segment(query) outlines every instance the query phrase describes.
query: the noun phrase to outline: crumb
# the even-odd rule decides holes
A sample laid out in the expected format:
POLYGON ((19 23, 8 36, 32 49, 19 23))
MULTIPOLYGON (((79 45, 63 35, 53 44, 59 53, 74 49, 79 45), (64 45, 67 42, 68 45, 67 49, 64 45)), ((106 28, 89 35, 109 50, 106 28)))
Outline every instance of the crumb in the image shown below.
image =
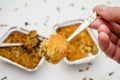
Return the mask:
POLYGON ((18 8, 15 8, 14 11, 18 11, 18 8))
POLYGON ((48 20, 50 17, 51 16, 47 16, 48 20))
POLYGON ((107 4, 112 4, 109 2, 107 2, 107 4))
POLYGON ((80 69, 77 71, 82 72, 84 71, 84 69, 80 69))
POLYGON ((27 22, 24 23, 26 27, 28 25, 30 24, 27 22))
POLYGON ((60 7, 58 7, 56 8, 58 12, 61 12, 60 7))
POLYGON ((86 70, 89 70, 90 67, 88 66, 87 65, 86 70))
POLYGON ((24 7, 27 7, 28 5, 27 1, 24 5, 24 7))
POLYGON ((2 8, 0 8, 0 11, 2 11, 2 8))
POLYGON ((87 80, 87 77, 85 77, 81 80, 87 80))
POLYGON ((76 5, 72 3, 70 4, 69 5, 69 6, 73 6, 76 5))
POLYGON ((47 26, 47 24, 45 23, 42 25, 47 26))
POLYGON ((0 80, 4 80, 7 79, 7 76, 4 77, 0 79, 0 80))
POLYGON ((93 78, 89 78, 89 80, 95 80, 93 78))
POLYGON ((43 2, 47 2, 47 0, 43 0, 43 2))
POLYGON ((0 24, 0 27, 7 27, 9 25, 5 24, 0 24))
POLYGON ((108 76, 112 76, 114 73, 115 72, 112 72, 108 74, 110 75, 108 76))
POLYGON ((93 63, 88 63, 88 65, 93 65, 93 63))
POLYGON ((85 10, 86 8, 85 7, 81 7, 81 10, 85 10))

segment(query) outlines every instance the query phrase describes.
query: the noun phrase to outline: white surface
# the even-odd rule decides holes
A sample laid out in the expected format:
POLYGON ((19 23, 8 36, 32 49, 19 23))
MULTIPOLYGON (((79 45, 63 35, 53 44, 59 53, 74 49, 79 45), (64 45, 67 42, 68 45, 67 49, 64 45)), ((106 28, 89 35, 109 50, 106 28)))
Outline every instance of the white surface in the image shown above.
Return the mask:
MULTIPOLYGON (((0 0, 0 24, 7 24, 8 27, 18 26, 19 27, 24 27, 30 29, 36 29, 40 34, 45 36, 48 37, 51 32, 52 34, 52 27, 57 24, 66 21, 75 19, 79 19, 79 18, 83 19, 87 18, 89 14, 91 14, 93 7, 99 4, 104 4, 120 6, 120 1, 118 0, 0 0), (31 25, 27 26, 24 26, 24 23, 27 22, 31 25)), ((46 62, 41 66, 40 66, 38 70, 33 72, 27 72, 13 65, 0 61, 0 79, 1 79, 6 76, 7 76, 7 79, 5 80, 81 80, 85 77, 90 77, 94 79, 95 80, 97 80, 118 67, 120 66, 115 62, 112 60, 108 58, 102 53, 93 61, 92 60, 93 65, 91 65, 89 70, 86 70, 82 72, 77 71, 80 69, 85 69, 87 66, 87 64, 77 65, 69 65, 62 61, 59 64, 55 65, 50 64, 46 62)), ((2 32, 3 33, 0 28, 0 36, 2 32)), ((120 74, 120 72, 118 69, 118 73, 120 74)), ((120 75, 116 75, 116 76, 120 76, 120 75)))

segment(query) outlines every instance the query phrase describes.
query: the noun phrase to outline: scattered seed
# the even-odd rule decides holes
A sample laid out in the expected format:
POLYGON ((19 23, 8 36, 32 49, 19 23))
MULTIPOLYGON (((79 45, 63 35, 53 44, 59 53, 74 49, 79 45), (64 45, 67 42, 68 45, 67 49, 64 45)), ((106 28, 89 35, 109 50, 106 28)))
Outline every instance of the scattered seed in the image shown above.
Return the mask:
POLYGON ((107 2, 107 4, 112 4, 109 2, 107 2))
POLYGON ((27 22, 24 23, 26 27, 28 25, 30 24, 27 22))
POLYGON ((0 79, 0 80, 4 80, 7 79, 7 76, 4 77, 0 79))
POLYGON ((89 80, 95 80, 93 78, 89 78, 89 80))
POLYGON ((45 23, 42 25, 47 26, 47 24, 45 23))
POLYGON ((81 80, 87 80, 87 77, 85 77, 81 80))
POLYGON ((69 6, 73 6, 76 5, 72 3, 70 4, 69 5, 69 6))
POLYGON ((18 11, 18 8, 15 8, 14 11, 18 11))
POLYGON ((2 8, 0 8, 0 11, 2 11, 2 8))
POLYGON ((27 7, 28 5, 27 1, 24 5, 24 7, 27 7))
POLYGON ((56 8, 58 12, 61 12, 60 7, 58 7, 56 8))
POLYGON ((85 10, 86 8, 85 7, 81 7, 81 10, 85 10))
POLYGON ((88 63, 88 65, 93 65, 93 63, 88 63))
POLYGON ((90 67, 88 66, 87 65, 86 70, 89 70, 90 67))
POLYGON ((79 69, 79 72, 83 72, 85 70, 83 69, 79 69))
POLYGON ((9 25, 5 24, 0 24, 0 27, 7 27, 9 25))
POLYGON ((43 0, 43 2, 47 2, 47 0, 43 0))
POLYGON ((112 76, 114 73, 115 72, 112 72, 108 74, 110 75, 108 76, 112 76))

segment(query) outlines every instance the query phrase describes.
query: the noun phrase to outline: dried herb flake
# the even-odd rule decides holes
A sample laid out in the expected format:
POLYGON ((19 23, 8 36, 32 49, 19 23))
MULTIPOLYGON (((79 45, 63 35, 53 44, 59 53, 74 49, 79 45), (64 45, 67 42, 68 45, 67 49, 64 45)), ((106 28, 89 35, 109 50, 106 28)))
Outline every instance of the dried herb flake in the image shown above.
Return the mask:
POLYGON ((89 80, 95 80, 93 78, 89 78, 89 80))
POLYGON ((83 72, 85 70, 83 69, 79 69, 79 72, 83 72))
POLYGON ((61 11, 60 7, 58 7, 55 9, 59 12, 61 12, 61 11))
POLYGON ((71 3, 71 4, 68 5, 73 7, 75 5, 76 4, 71 3))
POLYGON ((26 27, 28 25, 30 24, 27 22, 24 23, 26 27))
POLYGON ((0 80, 4 80, 7 79, 7 76, 4 77, 0 79, 0 80))
POLYGON ((108 74, 110 75, 108 76, 112 76, 114 73, 115 72, 112 72, 108 74))
POLYGON ((85 10, 86 8, 85 7, 81 7, 81 10, 85 10))
POLYGON ((87 80, 87 77, 85 77, 81 80, 87 80))
POLYGON ((2 11, 2 8, 0 8, 0 11, 2 11))
POLYGON ((14 11, 18 11, 18 8, 15 8, 14 11))
POLYGON ((88 66, 87 65, 86 70, 89 70, 90 67, 88 66))

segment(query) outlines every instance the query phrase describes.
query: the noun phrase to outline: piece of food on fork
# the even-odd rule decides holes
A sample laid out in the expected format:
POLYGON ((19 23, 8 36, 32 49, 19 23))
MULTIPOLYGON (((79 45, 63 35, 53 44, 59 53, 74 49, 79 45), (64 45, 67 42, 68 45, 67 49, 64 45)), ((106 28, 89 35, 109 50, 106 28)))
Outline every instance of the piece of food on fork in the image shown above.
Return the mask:
POLYGON ((40 48, 41 46, 40 50, 41 48, 41 52, 45 58, 45 60, 51 63, 56 64, 63 58, 66 57, 68 48, 68 44, 69 44, 66 38, 65 37, 58 34, 54 34, 50 35, 50 36, 47 41, 46 38, 44 41, 43 39, 43 43, 42 41, 40 48))

